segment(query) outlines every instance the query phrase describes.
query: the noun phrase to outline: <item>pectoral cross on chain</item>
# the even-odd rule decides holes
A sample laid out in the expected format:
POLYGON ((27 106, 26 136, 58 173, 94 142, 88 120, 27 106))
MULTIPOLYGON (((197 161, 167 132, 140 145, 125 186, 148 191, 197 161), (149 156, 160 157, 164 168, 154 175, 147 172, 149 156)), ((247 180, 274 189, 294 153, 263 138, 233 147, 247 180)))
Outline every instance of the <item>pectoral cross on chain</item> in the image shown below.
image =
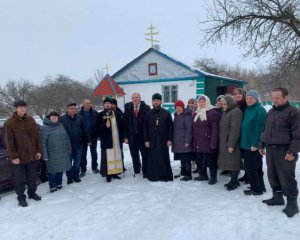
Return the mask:
POLYGON ((157 116, 156 121, 156 126, 158 126, 159 125, 159 121, 157 116))
POLYGON ((112 116, 110 116, 108 112, 107 112, 105 116, 103 116, 103 119, 106 120, 106 126, 109 127, 110 127, 110 118, 111 120, 112 116))

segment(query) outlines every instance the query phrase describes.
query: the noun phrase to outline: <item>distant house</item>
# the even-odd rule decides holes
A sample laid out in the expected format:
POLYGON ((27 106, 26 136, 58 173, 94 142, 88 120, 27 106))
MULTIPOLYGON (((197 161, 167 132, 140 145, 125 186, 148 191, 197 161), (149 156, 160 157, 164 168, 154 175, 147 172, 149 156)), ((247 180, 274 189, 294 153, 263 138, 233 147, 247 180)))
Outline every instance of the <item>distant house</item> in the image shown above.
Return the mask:
POLYGON ((190 67, 153 48, 151 48, 126 65, 114 74, 112 76, 118 85, 123 88, 126 93, 125 100, 126 102, 131 101, 131 94, 135 92, 139 92, 145 102, 151 105, 151 98, 153 94, 157 92, 162 94, 163 98, 163 106, 172 112, 174 111, 173 106, 174 102, 179 99, 187 103, 188 99, 197 97, 201 94, 205 94, 208 95, 213 103, 218 95, 228 93, 232 93, 233 89, 237 87, 242 87, 247 82, 211 74, 190 67))

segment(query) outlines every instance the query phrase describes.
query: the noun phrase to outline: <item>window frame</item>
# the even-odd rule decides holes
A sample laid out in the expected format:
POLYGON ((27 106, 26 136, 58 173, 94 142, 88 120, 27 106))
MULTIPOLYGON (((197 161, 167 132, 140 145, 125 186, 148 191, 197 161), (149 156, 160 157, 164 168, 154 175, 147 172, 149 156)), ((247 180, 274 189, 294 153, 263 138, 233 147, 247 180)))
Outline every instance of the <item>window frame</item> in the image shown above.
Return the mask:
POLYGON ((162 94, 163 102, 166 103, 173 103, 177 101, 178 99, 178 84, 172 84, 170 85, 162 85, 162 94), (168 101, 165 101, 165 87, 169 87, 168 94, 169 94, 169 98, 168 101), (171 99, 173 98, 172 92, 175 90, 172 90, 172 87, 176 87, 176 95, 175 99, 171 99), (172 101, 173 100, 175 101, 172 101))

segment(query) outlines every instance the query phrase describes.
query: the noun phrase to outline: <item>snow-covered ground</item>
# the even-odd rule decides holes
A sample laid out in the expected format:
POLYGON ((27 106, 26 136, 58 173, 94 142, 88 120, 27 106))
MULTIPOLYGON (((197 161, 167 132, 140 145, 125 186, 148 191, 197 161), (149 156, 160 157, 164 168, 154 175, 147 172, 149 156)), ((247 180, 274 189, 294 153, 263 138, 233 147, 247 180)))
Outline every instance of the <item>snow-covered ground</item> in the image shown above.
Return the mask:
MULTIPOLYGON (((271 196, 270 188, 266 178, 267 193, 262 196, 244 196, 243 191, 248 185, 241 185, 237 190, 229 192, 225 190, 223 185, 228 181, 230 177, 219 176, 217 185, 211 186, 204 182, 182 182, 177 179, 172 182, 160 182, 152 183, 140 176, 134 178, 129 151, 125 145, 125 163, 128 171, 122 176, 122 180, 114 180, 110 183, 106 183, 101 177, 90 172, 83 178, 81 183, 75 183, 68 186, 64 183, 64 188, 58 192, 49 193, 48 183, 39 185, 37 192, 43 197, 42 201, 36 202, 28 199, 29 207, 25 208, 18 207, 16 197, 13 192, 3 197, 0 201, 0 239, 15 240, 72 239, 70 240, 95 239, 154 240, 158 239, 165 240, 173 239, 188 240, 193 239, 198 240, 205 239, 232 240, 236 239, 249 240, 258 240, 262 239, 279 240, 285 239, 300 240, 300 213, 289 220, 281 211, 283 206, 269 207, 262 203, 262 200, 271 196)), ((173 173, 179 173, 179 163, 172 160, 173 173)), ((297 172, 299 182, 300 169, 298 165, 297 172)))

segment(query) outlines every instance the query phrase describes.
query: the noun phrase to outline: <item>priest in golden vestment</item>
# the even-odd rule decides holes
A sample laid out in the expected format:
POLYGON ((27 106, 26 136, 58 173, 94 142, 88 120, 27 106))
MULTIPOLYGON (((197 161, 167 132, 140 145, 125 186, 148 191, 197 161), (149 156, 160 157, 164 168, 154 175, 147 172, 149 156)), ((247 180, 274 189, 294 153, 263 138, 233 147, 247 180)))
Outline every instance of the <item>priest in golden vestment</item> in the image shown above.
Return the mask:
POLYGON ((120 179, 119 174, 123 173, 124 169, 123 167, 122 154, 121 148, 124 137, 123 136, 123 123, 122 117, 119 113, 112 110, 112 104, 110 98, 106 98, 103 102, 104 106, 104 110, 98 114, 95 125, 98 137, 100 137, 101 157, 100 174, 107 179, 107 182, 110 182, 112 178, 116 179, 120 179))

